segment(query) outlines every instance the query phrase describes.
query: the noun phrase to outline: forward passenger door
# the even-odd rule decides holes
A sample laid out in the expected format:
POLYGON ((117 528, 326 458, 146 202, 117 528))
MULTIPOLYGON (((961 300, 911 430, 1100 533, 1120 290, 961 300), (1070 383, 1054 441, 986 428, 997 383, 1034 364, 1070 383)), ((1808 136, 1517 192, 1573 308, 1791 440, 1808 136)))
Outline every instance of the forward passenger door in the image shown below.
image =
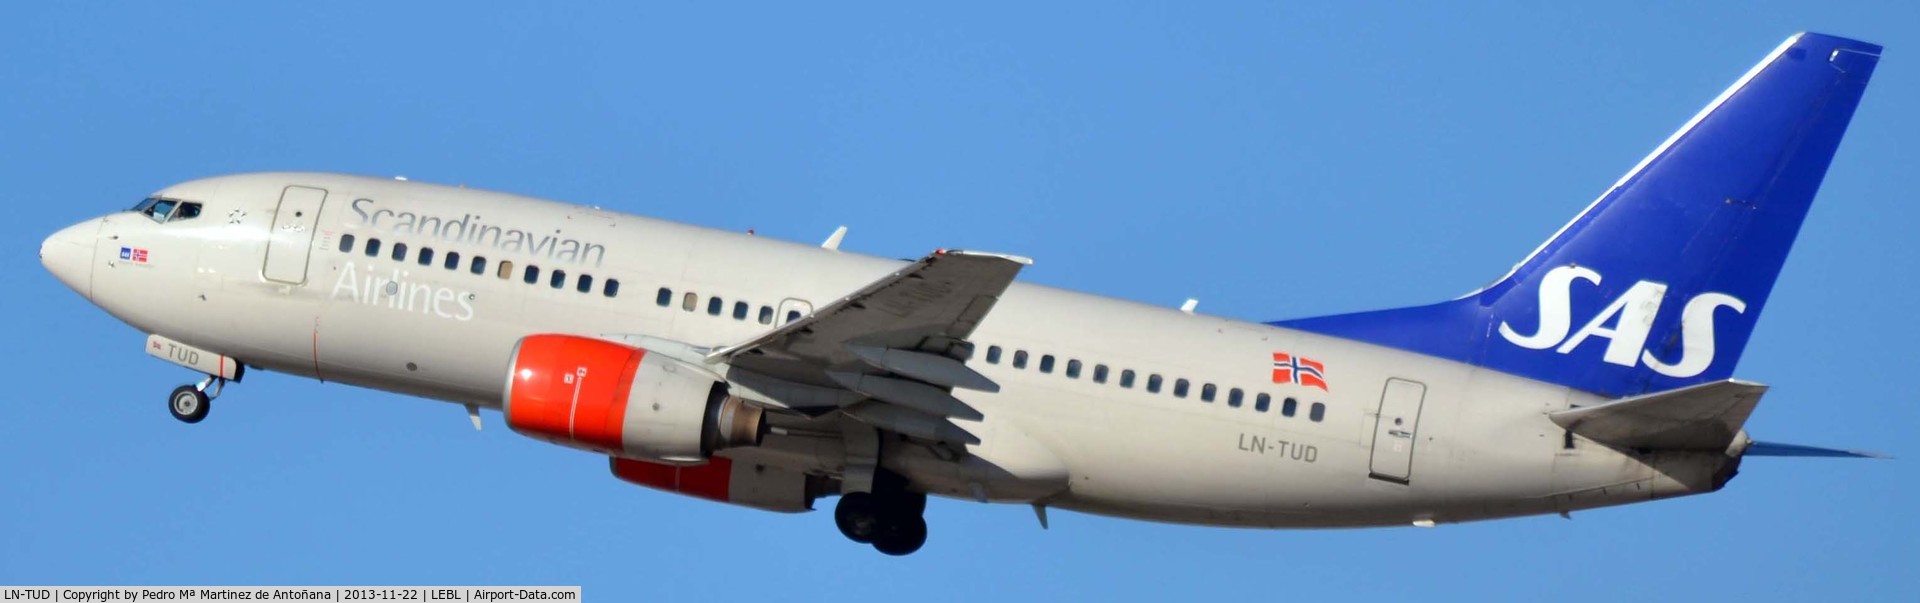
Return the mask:
POLYGON ((297 285, 306 283, 309 258, 320 213, 328 192, 323 189, 295 185, 284 189, 271 226, 262 271, 263 277, 271 281, 297 285))

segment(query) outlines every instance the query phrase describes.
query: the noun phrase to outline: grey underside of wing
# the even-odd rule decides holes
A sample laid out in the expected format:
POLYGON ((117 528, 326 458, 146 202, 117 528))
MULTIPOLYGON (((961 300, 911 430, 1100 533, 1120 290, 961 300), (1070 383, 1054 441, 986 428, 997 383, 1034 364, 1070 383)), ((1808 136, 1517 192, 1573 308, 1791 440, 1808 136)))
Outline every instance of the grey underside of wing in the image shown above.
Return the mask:
POLYGON ((869 399, 895 403, 936 416, 978 419, 978 415, 946 394, 953 386, 991 390, 998 387, 963 365, 971 347, 966 340, 994 306, 1020 270, 1031 262, 1017 257, 974 252, 949 251, 932 254, 804 317, 752 340, 713 352, 708 361, 728 363, 730 373, 745 382, 780 384, 766 387, 785 406, 800 409, 840 406, 869 399))

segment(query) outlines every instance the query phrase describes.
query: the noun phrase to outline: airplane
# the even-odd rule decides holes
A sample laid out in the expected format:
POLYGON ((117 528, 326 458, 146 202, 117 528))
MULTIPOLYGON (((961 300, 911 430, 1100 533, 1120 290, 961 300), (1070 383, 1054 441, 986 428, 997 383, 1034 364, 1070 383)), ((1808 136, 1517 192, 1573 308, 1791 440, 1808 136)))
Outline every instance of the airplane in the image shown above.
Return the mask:
POLYGON ((199 423, 228 384, 260 369, 461 404, 476 429, 486 408, 517 433, 605 457, 614 477, 649 488, 768 511, 800 513, 835 495, 834 522, 846 538, 889 555, 909 555, 925 545, 927 497, 1029 505, 1044 529, 1050 508, 1149 521, 1268 528, 1422 526, 1582 510, 1719 491, 1749 456, 1878 456, 1871 453, 1759 441, 1742 429, 1768 387, 1732 374, 1883 49, 1875 44, 1807 32, 1787 39, 1602 193, 1592 204, 1493 283, 1454 299, 1420 306, 1256 323, 1018 282, 1026 257, 948 248, 906 261, 840 251, 844 227, 818 246, 495 192, 394 179, 319 173, 252 173, 195 180, 163 188, 128 210, 84 221, 46 238, 39 257, 52 276, 107 313, 146 334, 147 353, 204 375, 167 396, 174 418, 199 423))

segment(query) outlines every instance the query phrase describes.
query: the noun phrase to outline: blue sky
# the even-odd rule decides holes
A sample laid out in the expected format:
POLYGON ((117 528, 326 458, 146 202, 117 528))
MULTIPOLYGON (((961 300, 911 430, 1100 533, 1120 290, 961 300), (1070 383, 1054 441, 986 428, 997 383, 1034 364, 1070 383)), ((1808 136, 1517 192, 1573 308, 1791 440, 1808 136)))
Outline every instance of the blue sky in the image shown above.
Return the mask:
POLYGON ((369 3, 9 3, 0 8, 0 201, 14 213, 0 224, 12 343, 1 353, 12 379, 0 425, 0 584, 582 584, 596 601, 645 597, 976 600, 991 598, 1529 599, 1732 598, 1774 600, 1898 598, 1918 588, 1916 401, 1912 373, 1920 180, 1916 164, 1920 6, 1912 3, 1778 3, 1411 6, 1375 3, 1166 5, 771 6, 369 3), (1254 531, 1160 525, 1058 512, 1043 533, 1027 508, 935 500, 928 512, 933 538, 919 555, 895 560, 841 540, 826 512, 783 517, 641 490, 610 479, 603 459, 512 435, 492 413, 480 434, 450 405, 263 372, 230 390, 205 424, 178 425, 164 411, 163 395, 192 375, 142 354, 141 335, 89 306, 42 271, 31 250, 57 227, 124 207, 173 181, 269 168, 338 171, 467 184, 811 242, 849 224, 848 250, 898 257, 954 246, 1034 256, 1029 281, 1169 305, 1197 296, 1205 313, 1267 320, 1444 300, 1499 276, 1781 39, 1803 29, 1867 39, 1889 48, 1737 373, 1775 386, 1748 428, 1766 439, 1884 450, 1912 461, 1754 460, 1719 494, 1600 511, 1416 530, 1254 531))

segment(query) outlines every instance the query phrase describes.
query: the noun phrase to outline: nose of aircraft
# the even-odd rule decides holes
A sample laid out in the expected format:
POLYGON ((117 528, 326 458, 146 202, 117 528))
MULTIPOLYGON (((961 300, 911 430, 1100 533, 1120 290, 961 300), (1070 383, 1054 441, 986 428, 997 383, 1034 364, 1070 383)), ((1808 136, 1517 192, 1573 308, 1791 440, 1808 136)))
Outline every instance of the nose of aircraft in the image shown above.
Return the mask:
POLYGON ((91 298, 91 280, 95 245, 100 227, 100 219, 92 219, 60 230, 43 241, 40 251, 40 257, 44 267, 59 280, 84 297, 91 298))

